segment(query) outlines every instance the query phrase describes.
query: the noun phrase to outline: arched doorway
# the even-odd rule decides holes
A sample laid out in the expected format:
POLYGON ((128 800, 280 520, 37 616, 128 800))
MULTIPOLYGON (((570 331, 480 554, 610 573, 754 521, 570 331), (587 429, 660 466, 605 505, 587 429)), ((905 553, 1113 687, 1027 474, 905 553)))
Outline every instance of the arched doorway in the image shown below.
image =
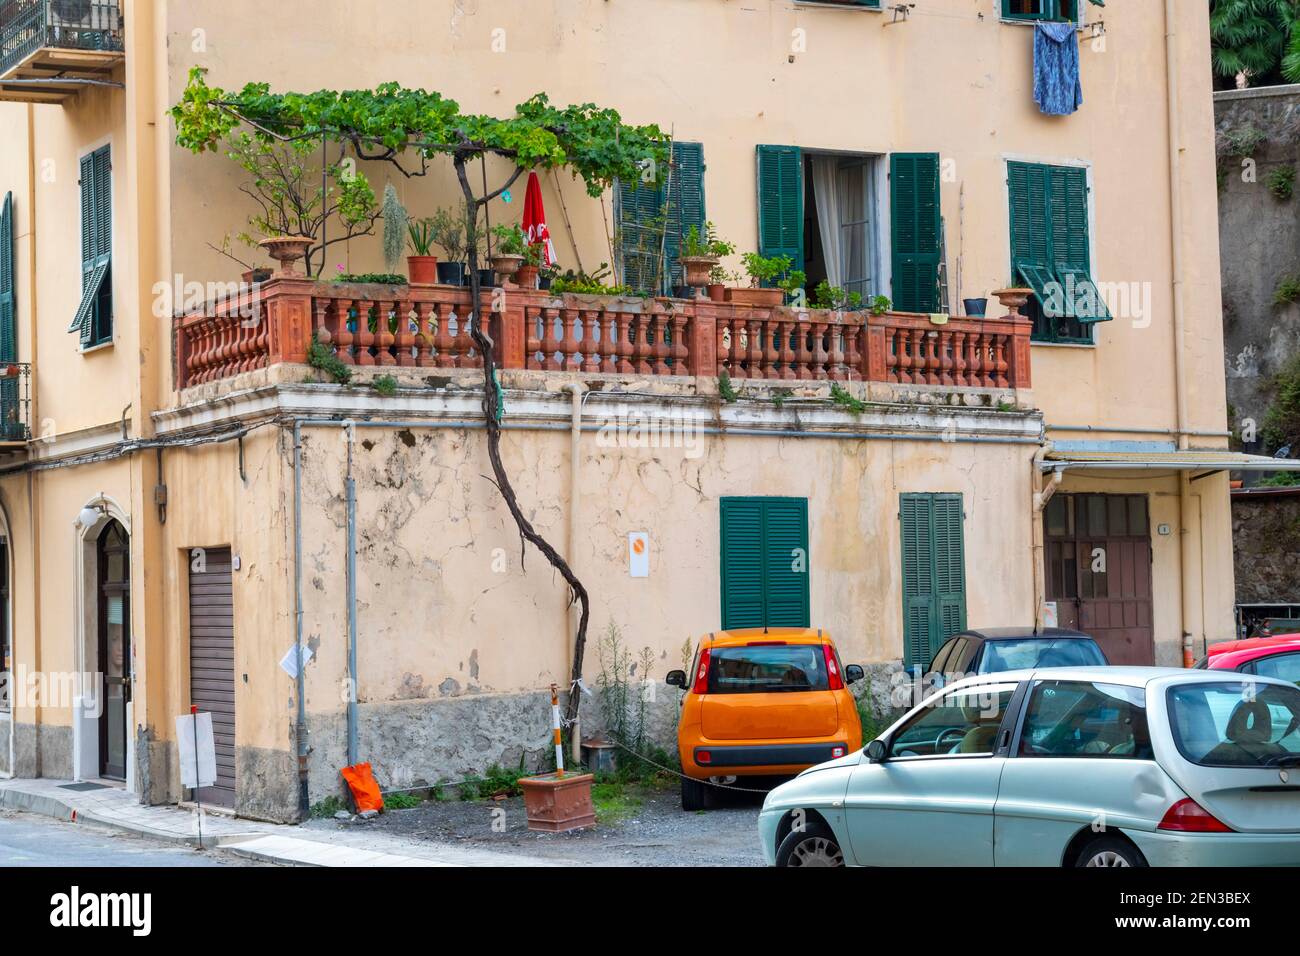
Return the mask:
POLYGON ((128 734, 127 705, 130 699, 131 626, 130 617, 130 547, 128 533, 117 520, 108 520, 96 541, 98 614, 97 627, 98 658, 103 678, 103 702, 99 719, 99 775, 105 778, 125 781, 127 776, 128 734))

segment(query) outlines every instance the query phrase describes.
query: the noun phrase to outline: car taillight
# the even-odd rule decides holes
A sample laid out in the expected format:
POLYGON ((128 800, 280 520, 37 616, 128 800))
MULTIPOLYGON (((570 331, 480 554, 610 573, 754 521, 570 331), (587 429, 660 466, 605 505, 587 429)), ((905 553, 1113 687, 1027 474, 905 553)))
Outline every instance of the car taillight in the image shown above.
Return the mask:
POLYGON ((836 746, 832 748, 831 754, 832 758, 839 758, 845 756, 846 748, 842 746, 836 746))
POLYGON ((705 648, 701 650, 699 663, 692 690, 693 693, 699 694, 703 694, 707 693, 708 683, 708 677, 711 653, 709 648, 705 648))
POLYGON ((1185 832, 1207 832, 1224 833, 1233 831, 1190 798, 1185 798, 1171 806, 1158 826, 1158 830, 1185 832))
POLYGON ((696 751, 696 760, 698 764, 704 765, 711 764, 711 752, 704 750, 696 751))
POLYGON ((844 685, 841 675, 838 663, 833 650, 829 644, 823 644, 823 649, 828 675, 828 690, 839 690, 844 689, 844 685))

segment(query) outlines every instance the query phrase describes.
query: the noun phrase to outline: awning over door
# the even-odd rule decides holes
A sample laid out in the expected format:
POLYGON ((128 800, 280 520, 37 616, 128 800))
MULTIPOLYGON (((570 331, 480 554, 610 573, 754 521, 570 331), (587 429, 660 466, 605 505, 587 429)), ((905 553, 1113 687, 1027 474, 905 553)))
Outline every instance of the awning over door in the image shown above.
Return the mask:
POLYGON ((1278 459, 1265 456, 1219 450, 1133 451, 1108 450, 1101 451, 1049 451, 1040 465, 1044 472, 1103 471, 1147 470, 1152 471, 1190 471, 1203 472, 1207 475, 1224 471, 1300 471, 1300 459, 1278 459))

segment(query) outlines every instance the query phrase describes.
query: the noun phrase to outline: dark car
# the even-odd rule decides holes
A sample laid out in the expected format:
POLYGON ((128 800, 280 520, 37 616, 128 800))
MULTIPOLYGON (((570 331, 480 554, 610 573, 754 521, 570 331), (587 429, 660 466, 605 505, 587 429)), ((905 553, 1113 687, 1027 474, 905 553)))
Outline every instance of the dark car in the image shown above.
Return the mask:
MULTIPOLYGON (((1003 627, 964 631, 950 638, 942 645, 929 665, 931 674, 965 676, 1035 668, 1108 665, 1109 661, 1093 638, 1083 633, 1061 628, 1003 627)), ((938 687, 943 685, 944 679, 936 677, 938 687)))

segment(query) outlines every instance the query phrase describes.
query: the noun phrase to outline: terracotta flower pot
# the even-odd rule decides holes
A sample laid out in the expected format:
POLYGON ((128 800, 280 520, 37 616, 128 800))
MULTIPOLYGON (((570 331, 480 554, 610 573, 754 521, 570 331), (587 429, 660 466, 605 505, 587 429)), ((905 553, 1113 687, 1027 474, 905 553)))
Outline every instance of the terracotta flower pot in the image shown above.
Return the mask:
POLYGON ((409 282, 413 284, 436 284, 438 280, 438 256, 407 256, 409 282))
POLYGON ((1008 310, 1008 316, 1018 318, 1023 317, 1020 308, 1024 306, 1033 294, 1033 289, 1013 287, 1004 289, 994 290, 992 294, 996 297, 1001 305, 1008 310))
POLYGON ((688 286, 699 288, 709 284, 709 278, 713 268, 717 266, 719 260, 713 257, 701 256, 690 256, 679 259, 685 270, 685 281, 688 286))
POLYGON ((314 241, 311 237, 299 236, 277 236, 263 239, 257 244, 267 252, 269 257, 277 261, 280 265, 279 271, 286 275, 294 275, 299 274, 293 266, 296 261, 303 259, 314 241))
POLYGON ((553 773, 530 777, 520 778, 518 782, 523 791, 529 829, 552 832, 565 832, 592 826, 595 822, 591 791, 594 775, 581 773, 567 773, 562 776, 553 773))
POLYGON ((730 288, 726 290, 727 301, 733 304, 775 308, 781 306, 784 302, 785 293, 782 289, 746 287, 748 288, 730 288))
POLYGON ((515 275, 514 281, 520 287, 526 289, 536 289, 538 285, 538 267, 534 265, 529 265, 525 264, 518 269, 515 275))
POLYGON ((491 264, 493 271, 503 280, 513 277, 523 265, 524 259, 523 255, 505 254, 500 254, 492 257, 491 264))
POLYGON ((708 296, 711 301, 718 302, 722 302, 726 301, 726 286, 722 283, 710 283, 707 287, 708 296))

